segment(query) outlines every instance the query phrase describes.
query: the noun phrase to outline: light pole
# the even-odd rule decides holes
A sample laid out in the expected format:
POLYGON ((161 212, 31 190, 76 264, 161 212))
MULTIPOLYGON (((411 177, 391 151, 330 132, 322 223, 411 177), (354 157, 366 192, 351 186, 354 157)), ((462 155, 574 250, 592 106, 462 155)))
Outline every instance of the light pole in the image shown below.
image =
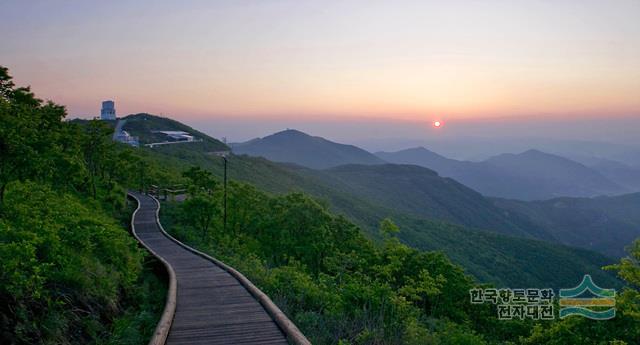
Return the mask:
POLYGON ((223 231, 226 236, 227 232, 227 158, 226 156, 222 156, 224 163, 224 167, 223 188, 224 192, 223 207, 223 231))
POLYGON ((227 157, 230 151, 220 151, 215 153, 223 159, 224 164, 223 185, 223 231, 225 235, 227 232, 227 161, 228 163, 227 157))
POLYGON ((143 193, 144 193, 144 163, 142 162, 140 162, 140 192, 143 193))

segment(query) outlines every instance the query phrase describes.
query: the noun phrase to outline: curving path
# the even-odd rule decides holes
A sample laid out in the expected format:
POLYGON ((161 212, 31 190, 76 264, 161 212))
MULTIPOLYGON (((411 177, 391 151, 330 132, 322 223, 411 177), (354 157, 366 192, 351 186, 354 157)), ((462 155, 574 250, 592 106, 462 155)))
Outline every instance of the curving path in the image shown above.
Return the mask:
POLYGON ((207 256, 175 240, 164 231, 158 220, 159 203, 153 198, 143 194, 131 192, 130 196, 137 200, 138 206, 132 217, 132 232, 137 239, 164 264, 170 274, 170 283, 165 310, 150 344, 288 344, 287 338, 294 344, 310 344, 295 326, 266 296, 238 272, 213 258, 207 256))

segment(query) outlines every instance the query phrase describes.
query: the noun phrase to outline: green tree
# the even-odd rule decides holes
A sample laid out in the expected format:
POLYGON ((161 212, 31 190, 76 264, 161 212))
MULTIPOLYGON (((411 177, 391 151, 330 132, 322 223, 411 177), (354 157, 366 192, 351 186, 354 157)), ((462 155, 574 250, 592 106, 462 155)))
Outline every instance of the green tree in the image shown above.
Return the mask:
POLYGON ((214 223, 214 220, 220 215, 219 206, 215 197, 211 195, 200 193, 194 195, 190 195, 184 202, 182 206, 185 217, 191 225, 197 229, 201 234, 201 240, 208 242, 210 233, 209 232, 214 223))
POLYGON ((143 252, 118 221, 129 218, 125 206, 125 189, 120 185, 131 186, 126 168, 136 159, 131 150, 114 145, 109 138, 110 129, 102 123, 81 121, 62 121, 66 114, 64 107, 37 99, 28 88, 16 88, 6 68, 0 68, 0 344, 74 344, 101 343, 114 333, 118 343, 128 343, 132 339, 146 339, 152 331, 164 299, 162 284, 142 272, 143 252), (152 288, 148 280, 156 282, 152 288))
POLYGON ((85 163, 88 173, 88 182, 91 194, 94 199, 97 197, 97 186, 99 178, 104 179, 108 164, 110 162, 109 155, 113 153, 113 143, 110 136, 114 130, 102 121, 96 120, 90 120, 85 130, 85 134, 82 138, 82 145, 85 163))
POLYGON ((64 108, 51 102, 44 103, 35 97, 28 87, 16 88, 6 68, 0 66, 0 203, 2 203, 7 185, 15 180, 40 179, 51 177, 56 167, 51 160, 58 156, 60 135, 63 125, 61 121, 66 114, 64 108))
POLYGON ((216 190, 217 182, 213 176, 212 173, 201 168, 196 166, 194 166, 185 171, 182 175, 189 180, 190 189, 190 193, 194 194, 196 193, 203 192, 208 194, 212 194, 216 190))
POLYGON ((604 321, 592 320, 576 316, 571 316, 545 327, 541 325, 536 326, 529 337, 524 340, 524 344, 549 344, 553 345, 570 344, 637 344, 640 337, 640 280, 640 240, 636 240, 628 249, 629 256, 621 259, 620 263, 605 267, 605 269, 617 271, 619 277, 628 284, 616 297, 616 315, 613 319, 604 321))
POLYGON ((389 218, 386 218, 381 221, 380 226, 380 232, 383 236, 385 238, 390 238, 396 236, 400 231, 399 227, 389 218))
POLYGON ((116 222, 102 211, 96 202, 57 192, 47 187, 32 183, 12 182, 7 190, 4 218, 0 220, 0 331, 0 344, 92 343, 102 332, 108 332, 109 320, 113 320, 119 313, 122 293, 132 290, 142 267, 142 252, 137 250, 135 242, 116 222))

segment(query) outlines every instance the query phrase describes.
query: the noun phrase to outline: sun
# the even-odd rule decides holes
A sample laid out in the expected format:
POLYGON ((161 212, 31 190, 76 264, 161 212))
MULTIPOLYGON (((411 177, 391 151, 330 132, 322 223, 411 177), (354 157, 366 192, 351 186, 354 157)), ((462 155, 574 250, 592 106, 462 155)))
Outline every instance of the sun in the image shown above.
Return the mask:
POLYGON ((444 124, 440 121, 435 121, 433 124, 434 127, 439 128, 444 124))

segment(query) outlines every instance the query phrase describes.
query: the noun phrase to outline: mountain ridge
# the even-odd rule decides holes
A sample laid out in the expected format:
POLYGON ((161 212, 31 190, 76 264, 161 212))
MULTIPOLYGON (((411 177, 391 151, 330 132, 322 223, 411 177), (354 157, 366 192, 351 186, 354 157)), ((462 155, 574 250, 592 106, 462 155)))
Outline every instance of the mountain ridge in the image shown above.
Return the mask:
POLYGON ((355 146, 333 142, 318 136, 312 136, 301 131, 288 129, 261 138, 257 138, 243 143, 233 144, 232 151, 237 154, 244 154, 263 157, 278 162, 294 163, 310 168, 323 169, 351 163, 372 165, 385 163, 384 161, 371 153, 355 146))
MULTIPOLYGON (((228 157, 228 179, 246 182, 268 192, 278 194, 304 191, 335 212, 348 218, 358 225, 369 237, 380 240, 378 229, 380 221, 389 216, 402 228, 398 238, 409 245, 426 250, 440 250, 462 265, 481 282, 491 282, 500 286, 562 286, 571 283, 587 272, 602 280, 615 284, 615 279, 599 268, 612 263, 612 259, 595 252, 546 241, 503 234, 499 230, 458 225, 439 220, 407 214, 392 203, 381 205, 361 194, 353 193, 343 176, 335 176, 331 169, 315 170, 298 165, 273 162, 264 158, 233 154, 228 157), (540 256, 543 260, 539 262, 530 262, 520 258, 522 252, 540 256), (552 272, 562 272, 561 278, 552 272)), ((177 173, 195 165, 212 172, 217 178, 222 178, 222 160, 210 154, 195 144, 183 145, 166 145, 143 150, 154 157, 155 161, 162 161, 165 169, 171 169, 177 173)), ((447 181, 433 172, 418 166, 406 166, 392 169, 401 169, 423 171, 422 175, 447 181)), ((388 167, 360 165, 354 169, 388 169, 388 167)), ((355 167, 336 167, 337 172, 355 167)), ((374 192, 384 196, 385 190, 374 192)))
POLYGON ((410 164, 416 164, 435 170, 444 176, 453 178, 487 196, 526 200, 538 200, 564 196, 581 197, 625 193, 626 189, 611 181, 598 172, 582 164, 563 157, 532 149, 517 154, 509 153, 497 155, 480 162, 462 161, 447 158, 425 148, 421 147, 408 149, 395 152, 381 152, 375 153, 381 158, 393 163, 410 164))

